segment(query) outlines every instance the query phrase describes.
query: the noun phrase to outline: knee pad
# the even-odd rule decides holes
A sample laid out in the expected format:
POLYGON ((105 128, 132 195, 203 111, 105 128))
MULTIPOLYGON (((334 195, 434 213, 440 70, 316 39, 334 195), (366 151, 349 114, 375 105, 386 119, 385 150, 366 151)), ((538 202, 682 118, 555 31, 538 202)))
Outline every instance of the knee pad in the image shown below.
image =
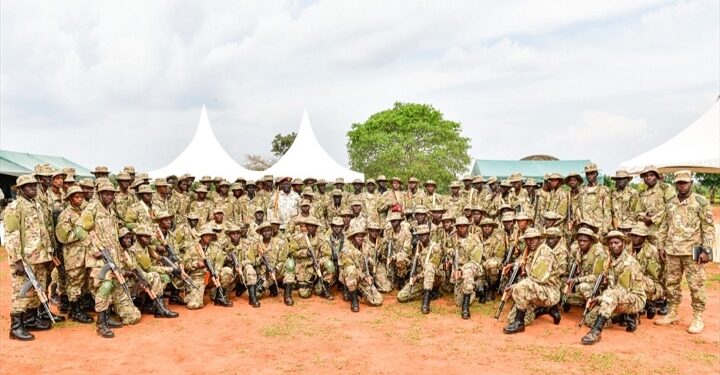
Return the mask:
POLYGON ((102 280, 98 288, 97 295, 99 298, 106 299, 110 297, 114 288, 113 283, 111 280, 102 280))
POLYGON ((294 273, 295 271, 295 262, 293 258, 288 258, 285 262, 285 271, 288 273, 294 273))

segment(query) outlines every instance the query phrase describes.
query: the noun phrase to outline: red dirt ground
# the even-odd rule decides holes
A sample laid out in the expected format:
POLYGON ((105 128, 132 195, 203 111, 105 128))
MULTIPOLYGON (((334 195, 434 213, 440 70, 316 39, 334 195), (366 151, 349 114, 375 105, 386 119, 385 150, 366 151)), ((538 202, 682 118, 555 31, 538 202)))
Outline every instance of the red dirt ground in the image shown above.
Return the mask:
POLYGON ((115 330, 116 339, 102 339, 94 333, 94 325, 63 323, 50 331, 35 332, 36 340, 28 343, 8 340, 9 312, 9 281, 7 267, 2 265, 0 273, 0 373, 134 373, 327 373, 340 371, 361 374, 427 373, 441 371, 445 374, 489 373, 580 374, 628 374, 719 374, 720 368, 720 266, 708 265, 708 304, 705 316, 706 328, 701 335, 689 335, 685 330, 690 322, 689 292, 685 288, 680 324, 669 328, 658 327, 643 319, 638 330, 633 335, 616 326, 605 330, 601 342, 590 348, 578 343, 588 329, 576 327, 582 311, 576 309, 565 315, 559 326, 554 326, 548 317, 543 317, 527 328, 525 333, 512 336, 502 334, 502 322, 495 322, 491 317, 496 305, 473 306, 473 315, 470 321, 461 320, 457 309, 446 299, 432 302, 432 314, 425 316, 419 313, 419 302, 400 304, 391 296, 386 296, 386 303, 377 309, 362 304, 360 313, 350 313, 349 304, 338 298, 331 302, 315 298, 304 300, 297 298, 295 307, 286 307, 279 298, 263 299, 261 308, 255 310, 247 304, 246 296, 234 300, 236 306, 225 308, 209 305, 198 312, 172 305, 182 315, 177 319, 157 319, 145 314, 140 324, 115 330))

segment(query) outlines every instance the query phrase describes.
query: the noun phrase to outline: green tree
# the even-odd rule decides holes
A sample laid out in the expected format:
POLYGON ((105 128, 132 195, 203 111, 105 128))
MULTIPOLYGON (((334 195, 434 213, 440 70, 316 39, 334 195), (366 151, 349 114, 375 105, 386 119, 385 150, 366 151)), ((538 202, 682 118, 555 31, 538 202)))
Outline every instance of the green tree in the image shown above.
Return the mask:
POLYGON ((364 172, 368 177, 383 174, 389 177, 396 176, 405 180, 413 175, 422 181, 433 178, 443 190, 460 174, 466 172, 471 159, 468 153, 470 146, 470 139, 461 136, 461 124, 444 119, 441 112, 429 105, 397 102, 393 108, 375 114, 362 123, 355 123, 347 134, 348 138, 347 146, 350 164, 353 169, 364 172))
POLYGON ((275 157, 279 158, 283 156, 292 145, 296 137, 296 131, 286 135, 277 134, 272 141, 271 146, 272 146, 271 151, 275 157))
POLYGON ((715 200, 715 195, 717 191, 720 186, 720 174, 697 173, 696 177, 700 184, 708 188, 709 190, 709 198, 710 202, 714 204, 715 200))

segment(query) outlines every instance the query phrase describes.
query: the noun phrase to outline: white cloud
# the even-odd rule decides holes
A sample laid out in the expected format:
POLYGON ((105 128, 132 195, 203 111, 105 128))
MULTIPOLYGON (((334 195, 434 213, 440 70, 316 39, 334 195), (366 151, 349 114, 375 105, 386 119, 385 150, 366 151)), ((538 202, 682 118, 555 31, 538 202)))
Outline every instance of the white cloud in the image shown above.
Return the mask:
POLYGON ((320 141, 337 160, 346 162, 345 133, 350 126, 399 101, 431 103, 450 119, 464 123, 464 134, 473 139, 473 155, 480 158, 518 158, 538 151, 568 158, 590 158, 612 171, 618 163, 669 137, 705 111, 718 91, 718 2, 709 0, 675 2, 655 0, 584 2, 547 2, 525 1, 489 6, 483 2, 282 1, 196 2, 167 0, 155 2, 2 2, 0 16, 0 112, 1 148, 60 154, 89 166, 102 163, 117 169, 130 162, 147 171, 171 161, 191 137, 202 105, 207 104, 210 121, 223 146, 239 161, 244 153, 267 152, 274 133, 296 131, 303 108, 307 108, 320 141), (610 142, 634 135, 634 142, 610 142), (57 136, 75 140, 58 142, 57 136), (567 137, 575 137, 568 148, 567 137))

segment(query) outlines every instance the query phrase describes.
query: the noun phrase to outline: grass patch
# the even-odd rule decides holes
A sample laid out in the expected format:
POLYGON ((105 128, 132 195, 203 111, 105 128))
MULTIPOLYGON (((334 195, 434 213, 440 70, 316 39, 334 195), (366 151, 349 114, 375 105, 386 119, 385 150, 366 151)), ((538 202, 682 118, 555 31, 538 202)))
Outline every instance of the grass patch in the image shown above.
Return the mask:
POLYGON ((588 368, 592 371, 601 371, 605 372, 615 367, 619 359, 616 353, 596 353, 589 356, 587 360, 588 368))
POLYGON ((693 362, 701 363, 707 365, 712 365, 717 364, 720 358, 717 353, 697 352, 685 352, 684 357, 693 362))
POLYGON ((418 345, 423 336, 421 327, 417 324, 413 324, 410 328, 405 331, 402 337, 403 341, 410 344, 414 345, 418 345))
POLYGON ((281 322, 271 324, 260 329, 260 333, 265 337, 295 337, 300 336, 313 337, 320 333, 327 334, 332 333, 333 329, 331 326, 321 324, 314 317, 304 313, 284 314, 281 322))

